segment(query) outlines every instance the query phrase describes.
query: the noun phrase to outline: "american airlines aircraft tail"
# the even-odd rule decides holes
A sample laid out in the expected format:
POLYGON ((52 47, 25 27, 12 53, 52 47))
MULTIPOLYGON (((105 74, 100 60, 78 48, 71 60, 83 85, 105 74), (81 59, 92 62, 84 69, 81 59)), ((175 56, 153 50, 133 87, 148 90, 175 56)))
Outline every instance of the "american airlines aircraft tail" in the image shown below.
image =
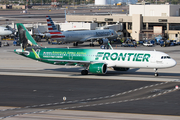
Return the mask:
POLYGON ((93 42, 96 41, 98 41, 100 45, 103 44, 107 44, 110 38, 111 39, 117 38, 118 34, 113 30, 112 29, 96 30, 88 30, 72 31, 63 31, 65 32, 58 31, 55 25, 50 16, 46 16, 47 22, 49 33, 46 33, 46 37, 54 39, 60 42, 60 41, 63 42, 74 42, 73 46, 78 46, 79 43, 84 43, 82 42, 91 41, 90 46, 94 46, 93 42))
POLYGON ((59 32, 55 25, 50 16, 46 16, 48 29, 49 33, 60 34, 62 34, 60 31, 59 32))
POLYGON ((154 69, 155 71, 155 76, 158 76, 157 69, 163 68, 167 68, 172 67, 176 65, 176 61, 173 59, 167 54, 162 52, 156 51, 131 50, 121 50, 115 49, 117 50, 111 49, 112 50, 106 49, 92 49, 62 48, 45 48, 38 46, 38 45, 31 36, 28 32, 26 28, 21 23, 17 23, 17 26, 20 40, 22 48, 20 49, 15 49, 14 52, 25 57, 26 57, 43 62, 56 65, 64 65, 79 66, 85 68, 81 72, 82 75, 87 75, 88 73, 89 72, 95 74, 106 74, 106 73, 108 69, 106 68, 111 68, 117 71, 126 71, 130 69, 128 68, 145 68, 154 69))

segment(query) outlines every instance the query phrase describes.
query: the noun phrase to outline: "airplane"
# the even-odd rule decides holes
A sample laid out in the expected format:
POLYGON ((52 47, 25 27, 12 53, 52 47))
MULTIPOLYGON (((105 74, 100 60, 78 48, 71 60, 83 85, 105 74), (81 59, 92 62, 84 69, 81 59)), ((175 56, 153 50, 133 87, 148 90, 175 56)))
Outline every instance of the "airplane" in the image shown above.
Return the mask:
POLYGON ((62 41, 63 43, 68 42, 74 42, 73 45, 74 46, 79 46, 77 45, 87 41, 91 41, 90 46, 94 46, 93 41, 97 40, 98 41, 100 45, 105 44, 107 44, 109 39, 112 39, 117 38, 118 34, 113 30, 112 29, 96 30, 87 30, 71 31, 63 31, 65 32, 58 31, 55 25, 50 16, 46 16, 48 28, 49 33, 45 33, 45 35, 47 38, 51 38, 57 40, 58 42, 62 41))
POLYGON ((12 34, 12 31, 5 27, 1 27, 0 25, 0 36, 4 36, 12 34))
POLYGON ((22 48, 20 49, 15 49, 14 52, 25 57, 26 57, 39 61, 51 64, 58 65, 63 65, 80 66, 84 68, 81 72, 82 75, 87 75, 88 73, 89 72, 95 74, 106 74, 107 72, 107 68, 112 68, 116 71, 126 71, 130 69, 128 68, 145 68, 154 69, 155 71, 155 76, 159 76, 157 70, 161 68, 168 68, 172 67, 176 65, 176 61, 173 59, 167 54, 162 52, 156 51, 131 50, 114 50, 109 43, 111 49, 91 49, 69 48, 44 48, 38 45, 28 32, 24 25, 20 23, 15 24, 17 25, 19 36, 22 48))

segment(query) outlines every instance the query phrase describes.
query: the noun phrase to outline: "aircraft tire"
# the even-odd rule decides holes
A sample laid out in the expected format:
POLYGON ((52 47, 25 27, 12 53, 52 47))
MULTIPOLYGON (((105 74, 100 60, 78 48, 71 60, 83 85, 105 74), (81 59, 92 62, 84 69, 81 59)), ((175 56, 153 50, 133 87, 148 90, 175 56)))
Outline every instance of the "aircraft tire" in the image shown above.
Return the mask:
POLYGON ((78 46, 78 42, 77 43, 76 41, 75 46, 78 46))
POLYGON ((103 40, 99 40, 99 44, 102 45, 103 44, 103 40))
POLYGON ((81 73, 81 75, 88 75, 88 70, 82 70, 81 73))
POLYGON ((76 46, 75 42, 74 44, 73 42, 73 46, 76 46))
POLYGON ((155 77, 159 76, 158 75, 158 73, 155 73, 155 77))

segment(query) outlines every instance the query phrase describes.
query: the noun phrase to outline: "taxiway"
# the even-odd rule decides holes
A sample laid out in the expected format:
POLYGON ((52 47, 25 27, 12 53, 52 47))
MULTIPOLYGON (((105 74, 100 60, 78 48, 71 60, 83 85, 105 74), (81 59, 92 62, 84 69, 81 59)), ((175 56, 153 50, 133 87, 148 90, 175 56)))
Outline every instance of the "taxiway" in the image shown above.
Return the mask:
MULTIPOLYGON (((179 100, 180 95, 179 90, 174 87, 180 86, 179 77, 179 64, 180 60, 179 53, 180 49, 179 46, 164 48, 157 46, 149 48, 139 46, 136 48, 123 48, 115 45, 113 49, 131 49, 150 50, 154 49, 165 52, 178 62, 175 67, 167 69, 159 69, 159 76, 154 78, 154 71, 150 69, 132 69, 126 72, 117 72, 110 69, 106 75, 96 75, 90 74, 86 76, 80 75, 80 67, 73 67, 57 66, 34 61, 24 57, 17 55, 12 51, 20 46, 12 46, 11 42, 9 47, 1 46, 0 57, 0 78, 0 89, 1 87, 0 96, 0 118, 9 120, 24 119, 32 120, 39 119, 78 119, 127 119, 131 120, 138 119, 148 120, 152 118, 157 119, 171 119, 178 120, 180 115, 179 100), (63 97, 67 97, 65 101, 63 101, 63 97)), ((73 47, 72 44, 53 45, 49 45, 45 42, 40 42, 41 46, 54 47, 67 47, 65 46, 73 47)), ((88 48, 88 42, 78 47, 88 48)))

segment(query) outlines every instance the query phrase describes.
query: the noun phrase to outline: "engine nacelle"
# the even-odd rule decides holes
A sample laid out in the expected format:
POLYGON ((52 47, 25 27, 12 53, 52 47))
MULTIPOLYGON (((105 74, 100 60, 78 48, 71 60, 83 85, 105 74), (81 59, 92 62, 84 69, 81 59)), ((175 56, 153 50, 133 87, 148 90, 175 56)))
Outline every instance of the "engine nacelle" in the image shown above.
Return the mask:
POLYGON ((89 69, 90 72, 96 74, 106 74, 107 70, 107 65, 103 63, 93 63, 95 64, 90 64, 89 69))
POLYGON ((129 69, 130 68, 125 68, 117 67, 113 67, 115 71, 128 71, 129 69))
POLYGON ((108 44, 108 41, 110 41, 106 38, 102 38, 104 39, 100 39, 99 42, 100 45, 104 44, 108 44))

